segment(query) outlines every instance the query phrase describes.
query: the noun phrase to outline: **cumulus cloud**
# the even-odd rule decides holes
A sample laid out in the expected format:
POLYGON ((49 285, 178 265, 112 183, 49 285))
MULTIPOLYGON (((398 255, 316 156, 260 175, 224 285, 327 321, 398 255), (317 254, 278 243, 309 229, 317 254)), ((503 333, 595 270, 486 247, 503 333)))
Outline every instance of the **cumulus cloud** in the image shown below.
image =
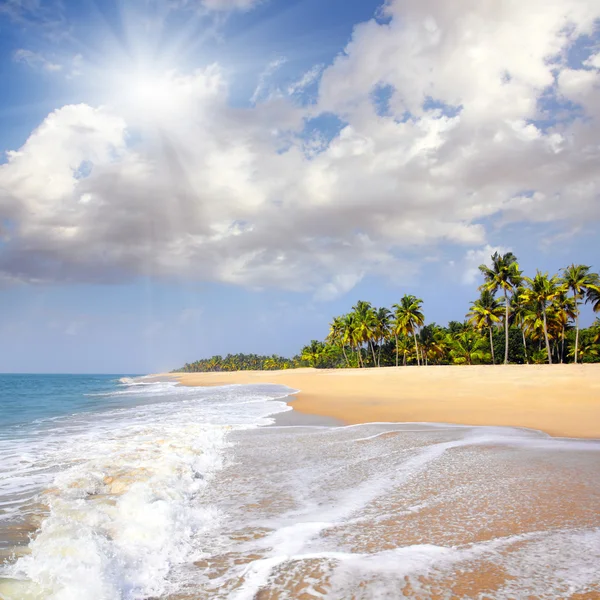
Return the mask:
MULTIPOLYGON (((0 281, 116 281, 141 275, 219 281, 257 288, 272 286, 311 293, 323 301, 347 292, 367 274, 400 280, 418 268, 418 257, 441 244, 468 247, 463 267, 465 282, 495 248, 488 246, 487 227, 515 221, 565 222, 565 230, 598 220, 600 213, 598 78, 595 55, 579 66, 567 64, 566 51, 582 35, 592 35, 600 7, 586 0, 485 3, 470 1, 408 0, 386 2, 387 19, 358 24, 347 47, 325 71, 311 70, 295 84, 301 87, 319 81, 316 104, 300 107, 283 95, 269 95, 266 74, 255 105, 243 109, 230 106, 227 80, 217 65, 186 75, 169 74, 164 83, 170 94, 135 111, 118 107, 66 106, 54 111, 0 169, 0 213, 4 242, 0 260, 0 281), (558 107, 561 103, 576 107, 571 118, 548 124, 548 97, 558 107), (336 116, 336 131, 310 132, 310 122, 319 115, 336 116), (381 115, 373 94, 384 86, 391 91, 386 112, 381 115)), ((213 6, 245 7, 245 2, 212 2, 213 6)))
POLYGON ((471 249, 467 251, 462 261, 462 267, 463 271, 462 278, 462 283, 469 285, 474 284, 477 280, 481 278, 481 274, 479 270, 479 266, 484 264, 490 268, 492 263, 491 258, 496 252, 502 255, 510 251, 510 248, 499 246, 492 246, 488 244, 481 248, 471 249))

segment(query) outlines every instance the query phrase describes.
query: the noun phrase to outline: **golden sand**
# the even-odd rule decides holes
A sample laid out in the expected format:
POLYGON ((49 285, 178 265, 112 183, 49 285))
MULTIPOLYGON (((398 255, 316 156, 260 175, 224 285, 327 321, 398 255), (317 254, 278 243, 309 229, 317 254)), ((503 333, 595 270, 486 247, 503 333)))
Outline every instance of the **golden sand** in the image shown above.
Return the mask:
POLYGON ((301 390, 293 404, 295 410, 304 413, 333 417, 347 424, 374 422, 434 422, 473 425, 508 426, 532 428, 560 437, 600 438, 600 364, 582 365, 439 366, 328 370, 304 369, 281 371, 182 374, 175 377, 185 386, 208 386, 236 384, 275 383, 301 390))

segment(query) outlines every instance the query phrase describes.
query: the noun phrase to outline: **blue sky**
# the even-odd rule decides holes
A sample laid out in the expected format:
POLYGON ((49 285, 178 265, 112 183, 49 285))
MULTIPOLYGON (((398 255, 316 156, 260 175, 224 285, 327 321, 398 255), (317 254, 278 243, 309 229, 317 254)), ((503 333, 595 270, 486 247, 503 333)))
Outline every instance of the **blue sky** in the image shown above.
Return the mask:
POLYGON ((537 268, 553 272, 575 261, 599 267, 600 160, 600 10, 584 0, 508 2, 499 7, 438 0, 261 0, 173 0, 129 1, 5 0, 0 3, 0 265, 0 370, 39 372, 156 372, 214 353, 251 352, 293 355, 309 339, 325 337, 330 316, 346 311, 360 298, 388 307, 407 291, 423 298, 428 322, 463 318, 479 282, 474 269, 495 250, 513 250, 528 274, 537 268))

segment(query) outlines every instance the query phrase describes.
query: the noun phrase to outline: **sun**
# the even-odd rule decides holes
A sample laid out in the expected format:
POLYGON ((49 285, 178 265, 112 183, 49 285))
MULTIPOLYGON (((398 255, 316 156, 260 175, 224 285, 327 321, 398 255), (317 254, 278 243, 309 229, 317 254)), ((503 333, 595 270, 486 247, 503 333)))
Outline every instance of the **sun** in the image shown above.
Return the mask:
POLYGON ((162 73, 143 70, 120 75, 117 95, 119 102, 129 112, 142 119, 168 117, 176 108, 176 94, 173 93, 171 76, 167 73, 162 73))
POLYGON ((141 109, 159 113, 171 109, 173 104, 173 94, 171 94, 169 77, 150 73, 143 73, 134 76, 128 86, 128 94, 132 103, 133 103, 141 109))

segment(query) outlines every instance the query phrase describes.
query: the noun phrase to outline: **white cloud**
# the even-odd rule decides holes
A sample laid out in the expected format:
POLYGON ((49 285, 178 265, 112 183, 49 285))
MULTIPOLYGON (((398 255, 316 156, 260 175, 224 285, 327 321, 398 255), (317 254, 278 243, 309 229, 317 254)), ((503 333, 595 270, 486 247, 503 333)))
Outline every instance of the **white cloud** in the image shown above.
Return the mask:
POLYGON ((320 64, 314 66, 303 74, 301 78, 288 86, 288 92, 290 95, 303 92, 311 85, 315 83, 319 78, 324 69, 324 65, 320 64))
POLYGON ((251 102, 255 104, 260 101, 268 100, 270 98, 276 97, 280 95, 279 90, 271 85, 271 80, 273 76, 288 60, 284 57, 278 57, 269 63, 265 69, 260 75, 258 84, 251 98, 251 102))
POLYGON ((331 280, 320 287, 316 292, 314 296, 316 301, 329 301, 341 296, 355 287, 358 282, 360 282, 364 275, 364 273, 357 274, 355 273, 348 273, 346 274, 337 274, 333 276, 331 280))
POLYGON ((24 49, 20 49, 14 52, 13 58, 17 62, 21 62, 34 69, 38 69, 50 72, 55 72, 60 71, 63 69, 62 65, 48 59, 39 53, 24 49))
POLYGON ((44 71, 50 73, 63 74, 66 79, 71 79, 81 76, 83 72, 84 62, 83 57, 80 53, 70 57, 61 57, 60 61, 54 58, 52 60, 42 54, 25 49, 19 49, 13 53, 13 59, 17 62, 22 63, 37 71, 44 71))
POLYGON ((489 244, 481 248, 468 250, 463 259, 462 264, 463 275, 461 279, 463 284, 472 285, 482 277, 478 267, 483 264, 490 267, 492 263, 491 258, 494 253, 504 254, 510 251, 510 248, 499 246, 491 246, 489 244))
MULTIPOLYGON (((347 292, 366 274, 401 280, 413 274, 423 260, 440 244, 470 248, 462 264, 465 282, 476 276, 476 267, 494 251, 486 239, 489 223, 521 221, 565 223, 565 230, 600 219, 599 127, 597 72, 586 65, 580 69, 566 67, 563 56, 579 34, 590 33, 600 8, 584 0, 478 3, 469 1, 409 0, 388 2, 389 24, 372 20, 357 27, 345 51, 322 73, 316 106, 300 108, 284 94, 271 93, 270 80, 281 59, 268 66, 255 95, 255 106, 233 109, 228 102, 228 84, 218 65, 186 75, 165 74, 166 100, 124 107, 66 106, 52 113, 0 170, 0 222, 10 223, 0 260, 0 281, 115 281, 140 275, 220 281, 256 288, 273 286, 312 293, 322 301, 347 292), (567 119, 553 127, 543 127, 534 120, 544 116, 538 100, 550 90, 580 106, 583 119, 567 119), (334 114, 343 124, 339 130, 302 135, 305 121, 322 113, 334 114), (393 90, 385 116, 378 113, 372 95, 382 84, 393 90)), ((291 89, 298 89, 319 79, 317 69, 304 75, 291 89)))
POLYGON ((587 59, 584 61, 584 65, 590 67, 598 69, 600 69, 600 52, 591 56, 587 59))

